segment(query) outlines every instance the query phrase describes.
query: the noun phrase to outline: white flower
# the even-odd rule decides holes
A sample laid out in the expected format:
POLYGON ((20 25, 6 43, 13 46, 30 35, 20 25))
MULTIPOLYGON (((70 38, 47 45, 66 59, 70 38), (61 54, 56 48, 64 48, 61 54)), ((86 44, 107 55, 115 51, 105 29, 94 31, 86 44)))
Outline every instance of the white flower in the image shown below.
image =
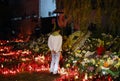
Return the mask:
POLYGON ((95 59, 90 59, 90 62, 93 64, 95 64, 95 59))
POLYGON ((84 67, 85 63, 85 62, 81 62, 81 63, 84 67))
POLYGON ((87 52, 84 50, 81 52, 85 54, 87 52))
POLYGON ((73 61, 74 65, 77 61, 75 60, 73 61))
POLYGON ((94 54, 96 52, 93 52, 87 51, 85 55, 85 57, 89 57, 89 56, 94 54))

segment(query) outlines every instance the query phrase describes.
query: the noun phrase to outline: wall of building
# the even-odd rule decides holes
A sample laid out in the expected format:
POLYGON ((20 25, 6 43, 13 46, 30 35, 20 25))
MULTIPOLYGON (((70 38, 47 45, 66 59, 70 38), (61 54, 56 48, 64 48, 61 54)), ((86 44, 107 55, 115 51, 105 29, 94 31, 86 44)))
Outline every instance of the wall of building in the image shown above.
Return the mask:
POLYGON ((34 28, 35 28, 38 23, 39 25, 39 0, 11 0, 9 3, 12 10, 13 10, 12 13, 13 14, 12 18, 12 22, 14 22, 11 24, 14 24, 15 21, 15 24, 18 23, 18 25, 13 25, 15 26, 17 27, 19 31, 19 35, 18 36, 19 38, 23 38, 23 39, 28 37, 34 32, 34 28))

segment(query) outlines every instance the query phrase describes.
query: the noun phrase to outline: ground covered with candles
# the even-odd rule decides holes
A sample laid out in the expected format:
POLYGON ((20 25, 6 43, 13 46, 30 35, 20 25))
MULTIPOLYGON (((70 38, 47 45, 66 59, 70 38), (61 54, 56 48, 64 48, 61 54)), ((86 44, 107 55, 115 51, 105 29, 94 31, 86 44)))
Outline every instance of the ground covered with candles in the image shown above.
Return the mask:
POLYGON ((114 37, 110 35, 103 33, 101 34, 100 38, 91 37, 89 33, 90 32, 84 33, 78 31, 69 36, 68 38, 64 37, 63 46, 63 51, 60 60, 59 70, 58 71, 59 75, 53 75, 49 73, 49 66, 51 59, 50 51, 48 49, 47 43, 47 39, 49 35, 42 35, 38 38, 34 39, 35 40, 31 39, 29 41, 25 41, 21 39, 5 40, 0 40, 0 81, 49 81, 98 81, 120 81, 120 37, 118 36, 114 37))

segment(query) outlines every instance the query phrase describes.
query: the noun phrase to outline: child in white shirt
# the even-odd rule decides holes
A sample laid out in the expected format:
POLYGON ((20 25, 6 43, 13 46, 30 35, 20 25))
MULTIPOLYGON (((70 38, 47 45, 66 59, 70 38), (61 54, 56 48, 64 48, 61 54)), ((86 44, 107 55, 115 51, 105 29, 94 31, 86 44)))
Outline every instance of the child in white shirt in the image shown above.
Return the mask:
POLYGON ((51 52, 52 58, 50 66, 50 72, 54 74, 57 74, 58 72, 58 68, 59 64, 60 56, 62 49, 62 36, 60 34, 60 30, 59 29, 57 30, 50 35, 48 39, 48 46, 51 52))

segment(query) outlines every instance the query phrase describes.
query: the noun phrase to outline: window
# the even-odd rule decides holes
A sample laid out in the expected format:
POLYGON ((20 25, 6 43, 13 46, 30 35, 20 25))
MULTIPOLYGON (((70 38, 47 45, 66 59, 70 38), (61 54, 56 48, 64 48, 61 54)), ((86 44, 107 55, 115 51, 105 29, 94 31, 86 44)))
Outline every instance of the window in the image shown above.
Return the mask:
POLYGON ((39 16, 43 18, 46 17, 52 17, 57 15, 55 14, 53 14, 53 12, 56 8, 56 1, 54 0, 39 0, 40 5, 39 6, 39 12, 40 10, 39 16))

